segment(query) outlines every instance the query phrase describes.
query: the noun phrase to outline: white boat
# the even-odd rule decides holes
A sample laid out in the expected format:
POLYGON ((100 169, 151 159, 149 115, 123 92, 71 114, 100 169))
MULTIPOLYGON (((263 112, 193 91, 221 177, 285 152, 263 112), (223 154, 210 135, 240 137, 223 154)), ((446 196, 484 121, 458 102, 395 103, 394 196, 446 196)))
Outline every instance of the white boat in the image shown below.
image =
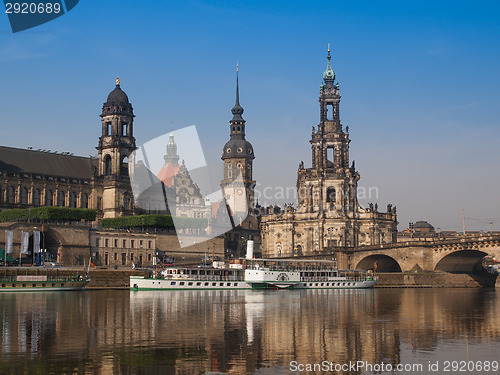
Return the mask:
POLYGON ((145 277, 141 276, 130 276, 130 290, 151 290, 164 289, 168 290, 189 289, 237 289, 268 288, 281 289, 285 288, 304 289, 338 289, 369 288, 374 286, 378 281, 378 277, 371 272, 354 270, 338 270, 335 261, 315 260, 281 260, 259 259, 239 259, 229 263, 214 262, 213 266, 208 268, 186 267, 169 267, 145 277))

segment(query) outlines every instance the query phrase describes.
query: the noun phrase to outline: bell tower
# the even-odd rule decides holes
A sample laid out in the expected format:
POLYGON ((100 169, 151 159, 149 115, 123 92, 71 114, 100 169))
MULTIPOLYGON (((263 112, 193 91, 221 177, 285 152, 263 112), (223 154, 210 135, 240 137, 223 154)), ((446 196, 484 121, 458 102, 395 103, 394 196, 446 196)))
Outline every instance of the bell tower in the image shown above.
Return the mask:
MULTIPOLYGON (((328 46, 327 59, 327 65, 320 88, 319 102, 320 114, 320 121, 317 128, 313 127, 310 141, 312 154, 312 168, 306 170, 301 163, 299 167, 297 186, 299 190, 304 193, 299 198, 299 211, 306 212, 317 212, 321 218, 348 218, 352 219, 357 217, 357 183, 359 179, 359 174, 355 169, 354 162, 349 166, 349 127, 342 127, 339 110, 341 96, 338 82, 335 82, 335 73, 332 68, 330 46, 328 46)), ((319 230, 322 236, 323 229, 321 226, 319 230)))
MULTIPOLYGON (((128 171, 128 159, 136 147, 135 140, 133 133, 133 120, 134 118, 133 109, 125 92, 121 89, 119 77, 117 78, 115 88, 108 96, 101 113, 102 132, 97 149, 99 158, 98 167, 98 176, 102 179, 103 183, 102 209, 104 217, 114 217, 123 215, 127 211, 132 209, 131 200, 130 182, 128 171)), ((97 205, 99 208, 99 201, 97 205)))
POLYGON ((255 182, 252 177, 253 169, 253 159, 255 158, 252 145, 245 138, 245 120, 241 117, 244 111, 239 102, 239 89, 238 74, 239 70, 237 65, 236 86, 236 102, 231 111, 234 117, 230 120, 230 139, 224 146, 222 158, 224 162, 224 177, 221 183, 226 195, 226 199, 230 206, 240 212, 244 210, 253 210, 254 206, 254 192, 255 182), (237 203, 242 194, 246 194, 246 209, 237 203), (240 184, 233 182, 243 180, 240 184), (236 186, 233 188, 227 188, 232 185, 236 186))

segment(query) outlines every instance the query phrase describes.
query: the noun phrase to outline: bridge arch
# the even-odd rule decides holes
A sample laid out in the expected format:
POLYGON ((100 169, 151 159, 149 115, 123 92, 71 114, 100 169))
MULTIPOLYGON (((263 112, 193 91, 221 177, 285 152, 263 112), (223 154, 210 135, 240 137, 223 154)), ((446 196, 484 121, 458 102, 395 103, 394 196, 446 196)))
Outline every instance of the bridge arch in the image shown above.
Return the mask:
POLYGON ((449 254, 444 256, 436 265, 434 269, 436 271, 442 271, 452 273, 478 273, 483 272, 482 259, 489 254, 483 251, 475 250, 461 250, 449 254))
POLYGON ((402 272, 401 266, 399 264, 395 259, 389 256, 381 254, 374 254, 376 255, 371 255, 364 258, 357 264, 356 269, 361 270, 375 270, 375 266, 377 272, 402 272))

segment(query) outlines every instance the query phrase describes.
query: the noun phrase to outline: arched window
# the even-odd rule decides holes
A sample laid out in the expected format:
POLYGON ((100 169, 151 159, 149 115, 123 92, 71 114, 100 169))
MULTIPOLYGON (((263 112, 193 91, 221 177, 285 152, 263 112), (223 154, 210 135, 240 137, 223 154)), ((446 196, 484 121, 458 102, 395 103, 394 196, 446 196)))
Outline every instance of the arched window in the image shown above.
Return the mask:
POLYGON ((85 193, 82 194, 81 203, 81 208, 88 208, 88 195, 85 193))
POLYGON ((40 205, 40 189, 36 188, 33 192, 33 205, 38 206, 40 205))
POLYGON ((7 203, 15 203, 15 191, 14 187, 10 186, 8 187, 7 196, 7 203))
POLYGON ((128 158, 125 154, 125 156, 122 156, 120 166, 120 175, 123 176, 128 176, 128 158))
POLYGON ((24 205, 28 204, 28 189, 25 187, 24 186, 21 190, 21 199, 20 203, 24 205))
POLYGON ((70 197, 69 207, 74 208, 76 208, 76 204, 77 196, 75 192, 71 192, 70 197))
POLYGON ((124 209, 125 210, 130 210, 130 197, 126 194, 125 193, 123 200, 124 198, 124 205, 123 203, 124 209))
POLYGON ((45 205, 48 206, 52 206, 53 204, 53 194, 52 190, 47 190, 45 198, 45 205))
POLYGON ((64 191, 59 191, 58 193, 57 204, 58 206, 63 207, 65 206, 65 195, 64 191))
POLYGON ((332 202, 333 204, 336 200, 336 192, 334 187, 329 187, 327 190, 327 202, 332 202))
POLYGON ((107 176, 111 176, 112 165, 111 161, 111 157, 110 155, 106 155, 104 159, 105 169, 105 175, 107 176))

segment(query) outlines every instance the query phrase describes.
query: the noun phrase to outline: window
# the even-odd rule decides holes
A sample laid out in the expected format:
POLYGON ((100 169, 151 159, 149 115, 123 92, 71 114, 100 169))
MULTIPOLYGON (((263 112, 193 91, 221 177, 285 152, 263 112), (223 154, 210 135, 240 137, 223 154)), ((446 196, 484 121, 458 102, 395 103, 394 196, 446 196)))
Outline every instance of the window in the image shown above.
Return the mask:
POLYGON ((130 255, 130 260, 133 261, 134 259, 134 255, 132 252, 130 255))
POLYGON ((334 104, 332 103, 328 103, 326 106, 326 119, 332 121, 334 117, 334 104))
POLYGON ((81 203, 81 208, 88 208, 88 195, 85 193, 82 194, 81 203))
POLYGON ((70 196, 70 200, 69 205, 71 208, 76 208, 76 204, 77 196, 75 192, 71 192, 70 196))
POLYGON ((139 243, 139 247, 142 248, 143 246, 143 240, 140 240, 139 243))
POLYGON ((105 239, 105 247, 108 247, 109 245, 109 239, 105 239))
POLYGON ((96 247, 99 247, 100 245, 100 238, 96 238, 96 247))
POLYGON ((38 206, 40 205, 40 189, 36 188, 38 189, 34 189, 33 194, 33 205, 38 206))
POLYGON ((7 202, 8 203, 15 203, 15 191, 14 187, 10 186, 8 187, 7 202))
POLYGON ((112 124, 111 122, 107 122, 106 125, 106 135, 111 135, 112 133, 112 124))
POLYGON ((45 201, 45 205, 48 206, 52 206, 53 204, 53 194, 52 190, 47 190, 46 192, 45 201))
POLYGON ((125 248, 126 246, 126 241, 124 238, 122 241, 122 247, 125 248))
POLYGON ((105 169, 105 175, 107 176, 111 176, 112 168, 111 157, 110 155, 106 155, 104 159, 105 169))
POLYGON ((21 190, 21 204, 28 204, 28 189, 25 187, 24 186, 21 190))
POLYGON ((114 242, 114 247, 118 247, 118 239, 115 239, 114 242))
POLYGON ((64 191, 59 191, 58 193, 58 197, 57 204, 58 206, 63 207, 65 206, 65 195, 64 191))
POLYGON ((129 197, 126 195, 124 195, 124 210, 130 210, 130 197, 129 197))
POLYGON ((129 242, 131 243, 130 247, 133 248, 134 248, 134 242, 136 241, 132 240, 129 242))
POLYGON ((151 249, 152 243, 152 241, 148 241, 148 249, 151 249))
POLYGON ((121 157, 120 170, 120 175, 124 176, 128 176, 128 158, 126 155, 121 157))
POLYGON ((127 123, 122 123, 122 136, 127 136, 128 134, 127 132, 128 128, 127 123))
POLYGON ((118 253, 115 252, 114 255, 114 261, 117 261, 118 257, 118 253))
POLYGON ((148 261, 151 261, 151 254, 148 254, 148 261))
POLYGON ((329 187, 327 190, 327 202, 329 202, 334 203, 336 200, 336 192, 334 187, 329 187))

